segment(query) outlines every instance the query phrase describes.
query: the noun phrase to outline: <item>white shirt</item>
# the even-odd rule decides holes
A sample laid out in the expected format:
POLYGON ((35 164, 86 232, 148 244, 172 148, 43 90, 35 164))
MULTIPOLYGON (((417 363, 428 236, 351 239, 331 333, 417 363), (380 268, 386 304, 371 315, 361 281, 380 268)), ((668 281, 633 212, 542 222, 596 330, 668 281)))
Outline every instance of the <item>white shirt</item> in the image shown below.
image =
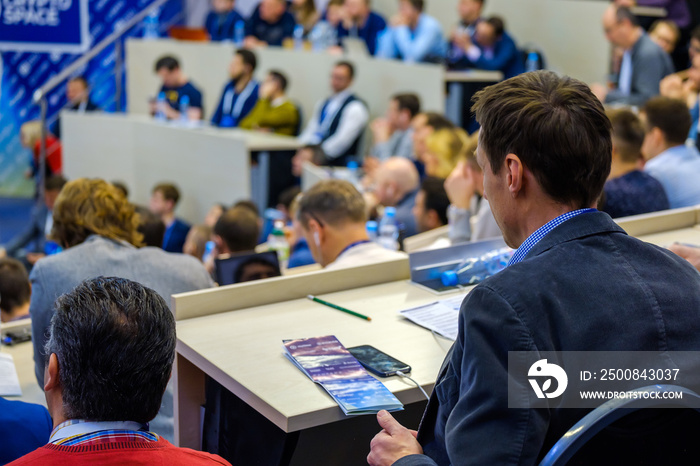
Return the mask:
POLYGON ((351 90, 346 90, 332 96, 326 109, 326 116, 321 126, 320 118, 325 100, 317 103, 312 116, 303 132, 299 137, 299 143, 304 144, 320 144, 326 156, 332 159, 340 156, 345 153, 364 130, 369 120, 368 110, 362 102, 356 100, 348 104, 341 115, 338 127, 335 133, 322 142, 319 133, 323 134, 327 130, 343 103, 351 94, 351 90))
POLYGON ((375 263, 399 259, 408 257, 406 253, 386 249, 373 242, 369 242, 356 245, 344 251, 330 264, 325 267, 324 270, 334 270, 363 265, 367 265, 375 263))

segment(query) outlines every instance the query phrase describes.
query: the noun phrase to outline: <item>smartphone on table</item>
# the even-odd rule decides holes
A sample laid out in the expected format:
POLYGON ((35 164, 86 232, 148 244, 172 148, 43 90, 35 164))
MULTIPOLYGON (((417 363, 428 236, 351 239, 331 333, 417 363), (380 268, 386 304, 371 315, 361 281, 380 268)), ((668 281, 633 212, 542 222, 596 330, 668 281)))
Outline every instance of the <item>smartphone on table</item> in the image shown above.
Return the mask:
POLYGON ((409 373, 412 370, 410 366, 375 348, 369 345, 362 345, 346 349, 369 371, 381 377, 388 377, 396 374, 397 370, 405 374, 409 373))

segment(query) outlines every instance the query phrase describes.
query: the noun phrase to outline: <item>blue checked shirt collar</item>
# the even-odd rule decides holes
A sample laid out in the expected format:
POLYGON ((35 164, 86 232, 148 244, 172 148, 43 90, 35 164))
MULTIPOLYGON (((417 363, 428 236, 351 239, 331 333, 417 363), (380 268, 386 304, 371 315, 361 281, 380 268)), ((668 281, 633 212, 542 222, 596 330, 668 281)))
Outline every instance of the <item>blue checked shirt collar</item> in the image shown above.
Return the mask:
POLYGON ((568 212, 557 217, 548 222, 539 228, 526 239, 514 253, 508 263, 508 266, 521 262, 536 244, 540 241, 550 232, 558 226, 570 219, 584 213, 597 211, 595 210, 597 209, 589 208, 568 212))

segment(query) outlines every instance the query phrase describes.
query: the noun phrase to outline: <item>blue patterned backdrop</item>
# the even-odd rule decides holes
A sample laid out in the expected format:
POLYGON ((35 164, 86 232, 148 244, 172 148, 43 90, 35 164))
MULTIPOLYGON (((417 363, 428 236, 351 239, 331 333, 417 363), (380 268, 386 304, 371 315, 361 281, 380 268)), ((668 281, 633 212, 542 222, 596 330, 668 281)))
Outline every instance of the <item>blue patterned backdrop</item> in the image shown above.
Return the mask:
MULTIPOLYGON (((39 107, 32 102, 32 94, 50 78, 79 57, 75 54, 3 52, 0 61, 0 74, 2 78, 0 85, 0 196, 32 196, 34 188, 33 181, 25 179, 24 174, 29 167, 32 153, 20 145, 19 130, 24 122, 39 118, 39 107)), ((152 2, 154 0, 89 0, 89 28, 92 46, 97 43, 152 2)), ((109 47, 96 57, 79 73, 86 77, 91 87, 91 99, 105 111, 112 112, 116 110, 115 93, 115 77, 113 71, 115 58, 114 47, 109 47)), ((169 0, 161 10, 159 20, 161 26, 181 22, 183 18, 182 0, 169 0)), ((48 117, 53 118, 66 103, 65 85, 61 85, 48 95, 48 117)), ((126 37, 140 37, 143 32, 142 28, 134 27, 126 37)), ((126 104, 126 97, 122 94, 122 109, 126 104)))

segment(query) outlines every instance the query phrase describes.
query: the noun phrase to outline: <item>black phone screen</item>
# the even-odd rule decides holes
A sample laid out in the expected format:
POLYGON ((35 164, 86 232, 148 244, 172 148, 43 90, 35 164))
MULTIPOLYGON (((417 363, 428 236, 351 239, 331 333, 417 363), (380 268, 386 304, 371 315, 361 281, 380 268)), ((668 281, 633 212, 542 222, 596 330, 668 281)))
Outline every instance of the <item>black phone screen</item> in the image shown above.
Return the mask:
POLYGON ((393 375, 398 371, 408 374, 411 370, 410 366, 369 345, 356 346, 347 349, 362 365, 370 371, 378 375, 386 377, 393 375))

